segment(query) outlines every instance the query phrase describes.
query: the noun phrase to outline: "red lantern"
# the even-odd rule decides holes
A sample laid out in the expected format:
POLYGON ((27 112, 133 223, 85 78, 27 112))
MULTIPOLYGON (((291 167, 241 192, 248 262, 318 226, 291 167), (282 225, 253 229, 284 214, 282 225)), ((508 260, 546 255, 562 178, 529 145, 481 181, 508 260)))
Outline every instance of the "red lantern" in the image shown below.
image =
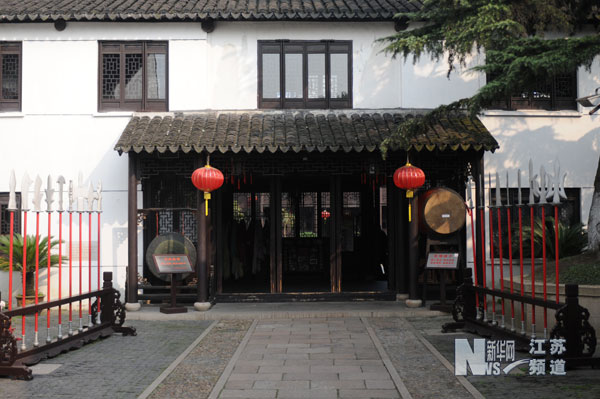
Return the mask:
POLYGON ((326 222, 327 220, 331 215, 329 211, 325 210, 324 209, 321 213, 321 216, 326 222))
MULTIPOLYGON (((413 198, 414 194, 414 190, 422 186, 425 182, 425 173, 419 168, 414 166, 407 162, 407 164, 395 171, 393 177, 394 182, 397 187, 407 190, 406 194, 406 198, 413 198)), ((409 223, 411 220, 411 205, 409 200, 409 223)))
POLYGON ((207 163, 204 167, 196 169, 193 173, 191 178, 193 183, 196 188, 204 192, 204 198, 206 201, 206 214, 208 217, 208 201, 211 197, 211 192, 221 187, 224 181, 224 177, 221 171, 212 167, 207 163))

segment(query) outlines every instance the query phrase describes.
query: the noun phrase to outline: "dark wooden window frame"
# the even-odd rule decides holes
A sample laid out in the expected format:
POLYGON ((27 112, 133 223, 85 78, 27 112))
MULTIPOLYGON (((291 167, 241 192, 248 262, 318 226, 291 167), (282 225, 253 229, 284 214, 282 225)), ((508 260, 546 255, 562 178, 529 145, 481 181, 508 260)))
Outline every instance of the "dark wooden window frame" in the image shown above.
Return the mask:
POLYGON ((353 74, 352 41, 327 40, 317 41, 263 40, 258 40, 258 108, 263 109, 337 109, 352 108, 353 74), (303 60, 303 98, 285 99, 285 54, 303 54, 303 60), (330 81, 331 77, 330 64, 330 54, 348 54, 348 97, 340 99, 330 97, 330 81), (308 54, 325 54, 325 99, 308 99, 308 54), (263 98, 263 81, 262 77, 263 67, 263 54, 279 54, 280 82, 280 98, 263 98), (324 46, 324 52, 312 49, 319 46, 324 46))
POLYGON ((22 42, 0 42, 0 112, 21 112, 22 96, 22 66, 23 62, 22 51, 22 42), (18 99, 4 99, 1 92, 2 84, 2 57, 6 54, 16 54, 19 56, 18 77, 18 99))
MULTIPOLYGON (((563 74, 559 74, 552 78, 550 82, 541 85, 546 85, 550 94, 549 98, 535 98, 532 92, 523 95, 515 94, 507 98, 498 100, 493 102, 492 107, 507 110, 547 110, 551 111, 564 110, 577 110, 577 105, 576 101, 577 95, 577 71, 571 73, 563 74), (569 85, 572 94, 569 96, 558 96, 557 85, 558 87, 558 79, 563 79, 565 78, 570 79, 569 85)), ((488 76, 487 81, 492 81, 488 76)))
MULTIPOLYGON (((10 231, 9 227, 5 229, 4 226, 5 225, 9 226, 9 217, 10 213, 6 209, 8 205, 9 199, 9 192, 0 192, 0 207, 2 208, 0 214, 0 235, 9 235, 10 231), (6 215, 7 220, 3 220, 6 215)), ((16 193, 17 210, 14 215, 14 234, 21 234, 21 193, 16 193)))
POLYGON ((168 111, 169 85, 169 64, 168 41, 99 41, 98 80, 98 112, 123 111, 146 111, 161 112, 168 111), (120 89, 120 100, 111 100, 103 99, 102 93, 103 87, 103 54, 120 54, 120 82, 125 82, 125 54, 142 54, 142 99, 129 100, 125 99, 125 90, 120 89), (165 100, 148 99, 147 89, 147 54, 165 54, 166 58, 165 79, 165 100), (119 46, 118 52, 109 48, 119 46), (141 47, 141 50, 134 47, 141 47))

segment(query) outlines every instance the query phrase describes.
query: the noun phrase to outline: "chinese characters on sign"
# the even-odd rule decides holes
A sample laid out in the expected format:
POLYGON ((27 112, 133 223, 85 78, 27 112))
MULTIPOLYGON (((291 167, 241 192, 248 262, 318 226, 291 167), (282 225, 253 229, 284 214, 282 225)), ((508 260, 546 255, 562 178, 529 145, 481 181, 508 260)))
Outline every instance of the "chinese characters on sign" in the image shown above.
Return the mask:
POLYGON ((456 269, 458 265, 458 261, 459 253, 435 253, 431 252, 428 256, 427 261, 426 268, 431 269, 456 269))
POLYGON ((159 255, 155 254, 153 257, 157 268, 160 273, 188 273, 193 271, 188 256, 183 254, 171 254, 159 255))
POLYGON ((496 340, 474 339, 472 348, 467 339, 456 339, 455 344, 455 375, 467 375, 467 370, 471 370, 471 375, 495 375, 508 374, 518 366, 528 366, 528 375, 566 375, 566 361, 560 358, 566 351, 566 339, 531 339, 529 354, 537 358, 515 360, 515 340, 496 340), (547 355, 552 356, 547 363, 547 355), (508 363, 503 368, 502 363, 508 363))

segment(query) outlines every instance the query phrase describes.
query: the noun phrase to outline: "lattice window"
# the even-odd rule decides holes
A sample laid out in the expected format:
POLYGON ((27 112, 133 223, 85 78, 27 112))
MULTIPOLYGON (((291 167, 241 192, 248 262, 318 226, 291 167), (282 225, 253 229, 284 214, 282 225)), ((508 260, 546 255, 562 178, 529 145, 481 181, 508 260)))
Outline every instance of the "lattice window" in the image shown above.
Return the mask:
POLYGON ((101 69, 99 73, 99 84, 101 91, 99 102, 99 111, 127 110, 138 111, 167 111, 167 95, 168 91, 167 82, 167 42, 100 42, 101 69))
MULTIPOLYGON (((577 91, 577 75, 575 71, 574 73, 558 74, 548 81, 542 81, 538 82, 531 88, 512 95, 506 100, 499 100, 494 102, 491 106, 506 109, 510 109, 514 110, 521 109, 543 109, 548 110, 577 109, 576 103, 577 91)), ((494 79, 488 76, 488 82, 494 79)))
POLYGON ((140 54, 125 54, 125 77, 126 81, 125 86, 125 99, 142 99, 142 93, 142 55, 140 54))
MULTIPOLYGON (((348 219, 348 224, 352 221, 352 233, 353 237, 361 237, 361 209, 360 192, 343 192, 343 213, 344 221, 348 219)), ((343 224, 343 230, 348 227, 345 223, 341 223, 343 224)))
POLYGON ((102 99, 120 99, 120 54, 104 54, 102 59, 103 63, 102 92, 102 99))
POLYGON ((317 237, 318 227, 318 202, 317 200, 318 192, 303 192, 300 196, 299 219, 300 237, 317 237))
POLYGON ((251 221, 251 194, 247 192, 243 193, 236 192, 238 193, 233 193, 233 217, 236 222, 240 222, 242 221, 248 226, 251 221))
MULTIPOLYGON (((0 193, 0 234, 4 235, 6 234, 10 234, 10 213, 7 209, 8 207, 9 193, 0 193)), ((21 234, 21 213, 21 211, 14 212, 14 234, 21 234)), ((17 208, 20 208, 20 192, 17 195, 17 208)))
POLYGON ((282 221, 282 237, 286 238, 291 237, 295 237, 296 225, 295 202, 293 197, 290 193, 284 192, 282 195, 281 203, 282 221))
POLYGON ((0 42, 0 111, 20 111, 21 107, 21 43, 14 43, 0 42))
POLYGON ((255 193, 255 210, 256 218, 260 221, 262 226, 264 226, 266 222, 269 218, 270 200, 270 193, 255 193))

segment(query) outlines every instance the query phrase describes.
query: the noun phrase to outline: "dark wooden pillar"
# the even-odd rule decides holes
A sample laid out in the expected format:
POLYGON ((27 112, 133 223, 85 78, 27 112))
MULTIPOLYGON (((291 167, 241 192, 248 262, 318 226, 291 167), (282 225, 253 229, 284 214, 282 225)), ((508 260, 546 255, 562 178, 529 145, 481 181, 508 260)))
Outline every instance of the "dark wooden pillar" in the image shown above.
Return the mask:
POLYGON ((272 176, 270 183, 270 293, 282 293, 282 227, 281 204, 281 197, 282 185, 280 176, 272 176))
POLYGON ((409 262, 407 246, 407 237, 406 232, 408 216, 408 202, 405 197, 405 191, 399 189, 390 181, 390 193, 388 193, 388 212, 392 211, 389 219, 393 230, 393 240, 389 241, 393 247, 394 257, 393 262, 393 266, 395 274, 396 289, 398 293, 403 294, 408 293, 409 262))
POLYGON ((341 280, 342 258, 342 234, 343 208, 343 194, 341 184, 341 176, 331 176, 330 185, 331 224, 330 239, 330 280, 331 292, 341 292, 341 280))
POLYGON ((215 237, 215 267, 216 289, 216 293, 219 294, 223 292, 222 283, 223 283, 222 279, 224 263, 223 258, 224 252, 224 239, 223 234, 224 230, 223 219, 223 210, 222 203, 224 199, 223 191, 227 189, 224 186, 213 194, 214 200, 213 206, 214 212, 212 216, 214 221, 213 225, 215 237))
POLYGON ((214 298, 216 287, 215 259, 214 248, 215 233, 213 229, 214 225, 213 221, 215 210, 215 192, 213 192, 211 200, 209 202, 209 214, 206 221, 206 247, 207 265, 206 269, 208 288, 208 300, 214 298))
POLYGON ((478 285, 483 285, 483 271, 485 259, 485 247, 482 249, 482 241, 481 230, 483 227, 483 238, 485 241, 485 215, 483 219, 480 216, 480 209, 484 209, 485 204, 484 195, 484 190, 481 184, 485 176, 484 169, 484 151, 476 152, 473 163, 474 168, 473 172, 474 176, 476 190, 475 197, 475 207, 474 212, 476 212, 475 233, 476 257, 476 265, 477 269, 478 285))
POLYGON ((128 155, 128 262, 127 285, 127 303, 137 303, 137 285, 138 263, 137 222, 137 168, 136 157, 133 152, 129 152, 128 155))
POLYGON ((398 249, 395 241, 397 228, 396 223, 395 216, 397 212, 397 207, 395 201, 397 188, 395 186, 392 178, 388 178, 386 187, 387 213, 386 217, 387 219, 387 235, 388 257, 388 266, 387 270, 388 276, 388 289, 397 292, 398 287, 396 258, 398 249))
MULTIPOLYGON (((197 282, 197 302, 208 302, 208 265, 209 253, 207 252, 208 232, 208 218, 206 215, 204 193, 197 189, 197 204, 196 208, 197 222, 197 262, 196 266, 197 282)), ((195 166, 196 168, 200 167, 200 159, 198 158, 195 166)))
POLYGON ((418 216, 418 196, 408 200, 411 202, 411 221, 409 224, 408 240, 409 270, 409 299, 414 300, 418 300, 418 290, 417 288, 419 252, 419 239, 418 216))

